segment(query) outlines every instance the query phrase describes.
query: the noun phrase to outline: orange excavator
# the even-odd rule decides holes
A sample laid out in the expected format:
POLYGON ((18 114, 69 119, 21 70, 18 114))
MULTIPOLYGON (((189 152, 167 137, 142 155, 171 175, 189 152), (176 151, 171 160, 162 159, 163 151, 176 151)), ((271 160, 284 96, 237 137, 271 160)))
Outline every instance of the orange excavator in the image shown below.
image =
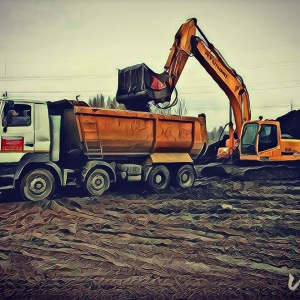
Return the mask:
MULTIPOLYGON (((202 31, 198 26, 196 18, 191 18, 181 25, 175 36, 175 39, 162 74, 157 74, 144 64, 137 65, 119 70, 119 82, 116 98, 119 103, 123 103, 129 110, 149 110, 149 103, 151 102, 158 106, 162 103, 170 103, 173 91, 177 92, 175 87, 189 57, 194 56, 226 94, 229 100, 230 106, 229 137, 224 147, 218 148, 217 157, 222 159, 222 164, 218 163, 217 174, 221 165, 226 172, 232 172, 232 167, 225 168, 230 158, 237 154, 235 163, 246 162, 250 165, 263 162, 276 162, 276 168, 281 170, 279 175, 281 179, 283 173, 288 174, 287 178, 300 178, 299 168, 297 162, 300 162, 300 137, 294 138, 282 130, 285 126, 276 120, 251 120, 251 111, 248 91, 241 77, 228 64, 217 49, 208 40, 202 31), (235 120, 235 130, 232 121, 232 112, 235 120), (286 166, 294 172, 286 172, 286 166), (197 30, 200 35, 195 35, 197 30)), ((274 164, 268 164, 269 169, 274 175, 274 164)), ((204 170, 212 170, 211 166, 207 166, 204 170)), ((260 167, 253 170, 260 170, 260 167)))

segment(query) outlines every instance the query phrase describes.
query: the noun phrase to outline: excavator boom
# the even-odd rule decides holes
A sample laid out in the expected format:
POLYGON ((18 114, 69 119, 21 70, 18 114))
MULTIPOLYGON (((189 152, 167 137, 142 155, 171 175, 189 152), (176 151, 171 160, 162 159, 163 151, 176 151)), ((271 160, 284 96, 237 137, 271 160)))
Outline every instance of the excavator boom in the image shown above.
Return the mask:
POLYGON ((164 67, 165 71, 169 76, 169 81, 170 91, 171 93, 174 89, 183 70, 188 59, 192 54, 192 50, 193 46, 191 42, 192 37, 196 35, 196 27, 197 21, 195 18, 191 18, 181 25, 179 29, 175 35, 175 39, 169 54, 168 58, 164 67))
POLYGON ((250 107, 249 96, 245 85, 241 77, 236 73, 234 69, 230 68, 223 58, 219 55, 217 51, 211 43, 208 47, 204 40, 194 36, 192 39, 194 47, 193 53, 195 57, 201 64, 214 80, 226 94, 229 100, 233 113, 235 121, 237 133, 238 137, 240 138, 243 123, 251 119, 251 112, 250 107))
POLYGON ((165 66, 165 71, 170 75, 169 83, 172 91, 174 89, 188 58, 193 55, 225 93, 230 101, 230 107, 232 108, 236 125, 237 134, 240 139, 240 136, 243 123, 251 119, 251 112, 248 92, 241 76, 237 74, 235 70, 229 66, 226 61, 212 43, 210 43, 202 31, 198 26, 195 18, 187 20, 179 29, 175 36, 175 40, 165 66), (195 36, 197 28, 199 36, 195 36))

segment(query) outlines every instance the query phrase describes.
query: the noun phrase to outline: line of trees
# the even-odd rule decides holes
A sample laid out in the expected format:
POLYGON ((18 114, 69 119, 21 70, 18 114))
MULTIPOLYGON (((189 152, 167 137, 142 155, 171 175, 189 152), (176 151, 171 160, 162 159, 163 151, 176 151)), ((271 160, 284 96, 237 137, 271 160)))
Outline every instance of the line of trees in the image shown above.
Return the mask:
POLYGON ((112 100, 109 96, 106 100, 103 94, 102 96, 101 92, 100 94, 98 94, 92 98, 89 98, 88 102, 90 106, 99 108, 114 109, 118 109, 125 110, 125 106, 123 104, 119 104, 116 100, 116 98, 115 96, 112 100))
MULTIPOLYGON (((126 109, 124 105, 120 104, 116 101, 116 97, 113 98, 109 97, 106 100, 105 97, 102 93, 100 93, 93 97, 94 98, 89 98, 88 102, 90 106, 94 107, 112 109, 119 109, 124 110, 126 109)), ((175 107, 169 108, 163 109, 165 108, 159 108, 153 105, 150 108, 152 113, 154 113, 166 115, 170 115, 172 114, 182 116, 187 114, 187 108, 185 99, 179 99, 178 102, 175 107), (173 112, 174 109, 174 114, 173 112)))
POLYGON ((225 134, 228 134, 228 131, 227 131, 223 132, 223 126, 219 126, 218 130, 215 126, 211 132, 208 132, 208 138, 210 142, 211 143, 215 142, 219 140, 221 133, 222 135, 222 131, 224 135, 225 134))

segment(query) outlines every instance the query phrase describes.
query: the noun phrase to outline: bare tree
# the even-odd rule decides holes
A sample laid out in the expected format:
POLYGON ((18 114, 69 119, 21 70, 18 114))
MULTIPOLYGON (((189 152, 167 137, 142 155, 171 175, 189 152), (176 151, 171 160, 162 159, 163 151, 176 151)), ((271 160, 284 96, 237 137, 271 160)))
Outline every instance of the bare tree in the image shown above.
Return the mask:
POLYGON ((116 109, 115 104, 114 106, 113 102, 109 96, 107 100, 106 108, 111 109, 116 109))
POLYGON ((111 99, 111 97, 108 97, 107 101, 105 101, 105 97, 100 93, 101 94, 98 94, 94 97, 93 98, 89 98, 89 100, 88 102, 90 106, 95 107, 102 108, 115 109, 126 110, 125 106, 123 104, 119 104, 116 100, 116 98, 111 99))
POLYGON ((175 115, 177 115, 182 116, 187 114, 187 108, 185 99, 178 99, 178 101, 175 107, 175 113, 174 111, 175 115))
POLYGON ((94 107, 105 108, 105 106, 106 106, 104 97, 100 92, 100 96, 99 94, 95 95, 92 100, 90 97, 88 102, 90 106, 94 107))
MULTIPOLYGON (((153 105, 150 106, 150 111, 153 113, 165 115, 171 115, 172 113, 172 109, 171 107, 167 108, 163 108, 166 107, 170 104, 168 103, 167 103, 160 105, 162 107, 160 108, 153 105)), ((186 103, 184 99, 178 99, 178 101, 174 108, 175 108, 174 114, 179 116, 186 115, 187 113, 187 108, 186 103)))
POLYGON ((150 110, 152 113, 166 115, 171 115, 171 108, 164 108, 169 104, 163 104, 162 103, 161 108, 160 108, 154 105, 150 105, 150 110))

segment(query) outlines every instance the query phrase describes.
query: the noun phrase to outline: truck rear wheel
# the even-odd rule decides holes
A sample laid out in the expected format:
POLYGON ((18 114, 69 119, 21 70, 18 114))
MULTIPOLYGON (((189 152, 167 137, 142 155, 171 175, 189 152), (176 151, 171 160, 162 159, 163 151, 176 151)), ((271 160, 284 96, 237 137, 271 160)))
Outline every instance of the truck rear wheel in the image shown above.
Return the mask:
POLYGON ((168 169, 165 166, 161 165, 157 165, 151 170, 148 179, 148 183, 150 187, 156 189, 161 190, 165 189, 168 185, 170 181, 170 173, 168 169))
POLYGON ((184 165, 177 171, 176 180, 176 182, 179 187, 186 188, 193 186, 195 179, 195 173, 194 168, 190 165, 184 165))
POLYGON ((101 195, 109 188, 110 184, 110 177, 108 173, 104 170, 99 168, 96 168, 88 174, 86 179, 85 182, 85 187, 89 194, 95 196, 99 196, 101 195))
POLYGON ((21 195, 24 200, 39 201, 49 199, 53 193, 55 188, 55 181, 54 177, 51 172, 42 168, 29 171, 22 179, 20 185, 20 191, 21 195))

